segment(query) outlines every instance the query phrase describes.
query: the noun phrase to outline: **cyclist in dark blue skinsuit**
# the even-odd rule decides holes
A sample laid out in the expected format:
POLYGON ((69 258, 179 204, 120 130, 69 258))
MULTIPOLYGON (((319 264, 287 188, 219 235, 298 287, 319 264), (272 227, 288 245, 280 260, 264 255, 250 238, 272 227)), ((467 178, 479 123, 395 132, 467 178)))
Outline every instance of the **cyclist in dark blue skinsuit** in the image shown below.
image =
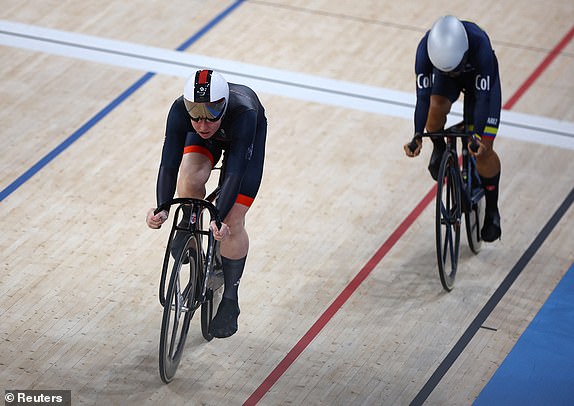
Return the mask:
MULTIPOLYGON (((245 216, 256 196, 262 179, 267 125, 264 109, 255 93, 248 87, 227 82, 219 73, 208 70, 200 70, 191 75, 186 82, 183 95, 174 101, 168 115, 161 161, 157 182, 157 206, 173 198, 176 191, 180 197, 205 198, 206 185, 212 170, 223 154, 226 161, 226 171, 216 205, 223 220, 221 228, 217 228, 214 221, 211 225, 215 238, 221 241, 224 281, 224 291, 221 303, 210 327, 210 334, 220 338, 229 337, 237 331, 237 319, 239 315, 238 288, 245 264, 250 241, 244 226, 245 216)), ((168 213, 164 211, 154 215, 154 209, 149 209, 146 220, 149 228, 159 228, 168 217, 168 213)), ((186 235, 179 231, 175 238, 175 245, 183 243, 186 235)), ((184 218, 191 213, 184 213, 184 218)))
MULTIPOLYGON (((424 129, 430 132, 435 132, 443 129, 452 105, 463 91, 464 95, 464 121, 479 139, 479 149, 475 154, 477 166, 485 191, 486 206, 484 226, 481 231, 482 240, 490 242, 494 241, 501 236, 500 217, 498 206, 498 192, 501 166, 500 160, 493 147, 499 124, 501 105, 501 88, 497 60, 487 35, 480 27, 473 23, 459 20, 452 16, 445 16, 438 19, 433 26, 424 36, 418 45, 415 64, 417 100, 414 117, 415 136, 423 133, 424 129)), ((433 150, 429 164, 429 171, 436 181, 442 155, 446 147, 444 140, 433 140, 433 150)), ((422 140, 417 138, 418 149, 411 151, 405 143, 405 153, 411 157, 418 156, 422 146, 422 140)))

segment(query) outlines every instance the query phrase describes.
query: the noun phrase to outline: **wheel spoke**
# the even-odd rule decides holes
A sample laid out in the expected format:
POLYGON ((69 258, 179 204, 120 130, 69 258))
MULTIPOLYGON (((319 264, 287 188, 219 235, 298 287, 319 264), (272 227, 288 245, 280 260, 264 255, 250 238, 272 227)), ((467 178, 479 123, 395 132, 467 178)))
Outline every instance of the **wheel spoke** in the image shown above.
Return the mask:
POLYGON ((179 276, 176 282, 176 291, 174 297, 173 327, 172 329, 170 342, 169 349, 169 355, 172 359, 177 349, 177 342, 181 312, 182 303, 182 299, 180 289, 179 276))

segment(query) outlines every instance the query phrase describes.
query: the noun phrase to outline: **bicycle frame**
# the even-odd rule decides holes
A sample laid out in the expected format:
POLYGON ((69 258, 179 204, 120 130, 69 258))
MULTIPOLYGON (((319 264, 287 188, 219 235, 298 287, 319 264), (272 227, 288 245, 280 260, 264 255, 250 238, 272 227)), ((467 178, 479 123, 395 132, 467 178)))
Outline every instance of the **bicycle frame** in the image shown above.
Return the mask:
POLYGON ((484 192, 476 166, 476 161, 469 151, 469 141, 473 136, 467 132, 464 132, 460 123, 440 132, 423 134, 430 138, 439 138, 446 139, 447 148, 459 163, 460 167, 459 174, 460 172, 461 200, 463 213, 466 213, 474 209, 478 201, 484 196, 484 192), (461 157, 459 157, 457 139, 460 138, 462 146, 461 151, 461 157))
MULTIPOLYGON (((443 139, 446 143, 446 148, 442 156, 438 175, 435 219, 437 260, 441 282, 445 290, 449 291, 453 288, 458 265, 460 237, 460 227, 464 213, 466 233, 471 251, 475 254, 479 253, 481 240, 480 235, 480 228, 482 208, 481 202, 484 195, 474 157, 469 150, 477 151, 479 146, 473 135, 467 132, 463 124, 459 123, 440 132, 426 133, 421 136, 433 139, 443 139), (459 137, 462 145, 460 155, 458 151, 458 141, 459 137)), ((419 145, 415 136, 408 146, 412 153, 419 145)))
POLYGON ((482 187, 481 179, 476 166, 476 161, 474 157, 469 154, 468 147, 468 138, 462 138, 463 145, 462 154, 462 182, 464 194, 465 212, 475 209, 475 206, 480 199, 484 196, 484 190, 482 187))
MULTIPOLYGON (((208 235, 207 251, 205 253, 204 267, 203 271, 206 276, 198 300, 200 303, 205 301, 206 292, 208 287, 207 284, 209 277, 213 275, 215 251, 216 241, 211 231, 198 229, 199 220, 206 209, 210 215, 210 222, 215 221, 217 226, 221 228, 221 221, 218 211, 211 201, 191 198, 175 198, 163 204, 155 210, 158 212, 168 209, 174 205, 179 205, 176 209, 166 251, 164 257, 159 289, 159 299, 162 306, 165 306, 165 285, 170 257, 171 244, 176 231, 181 230, 188 231, 195 234, 208 235), (178 224, 180 214, 184 206, 191 206, 191 218, 188 227, 180 227, 178 224)), ((215 198, 217 190, 212 193, 215 198)))
POLYGON ((213 313, 215 292, 224 285, 223 278, 218 277, 218 272, 222 270, 220 256, 218 251, 219 243, 215 238, 210 225, 214 221, 219 229, 222 225, 218 210, 213 203, 217 197, 222 181, 225 163, 221 168, 218 187, 206 199, 184 198, 176 198, 162 204, 155 210, 156 214, 163 210, 168 210, 175 204, 174 217, 164 258, 159 289, 159 300, 163 308, 163 312, 159 348, 159 363, 160 377, 164 383, 169 383, 174 377, 183 353, 190 323, 195 311, 201 308, 201 333, 208 342, 213 338, 210 329, 213 313), (185 246, 177 247, 176 253, 171 252, 177 232, 183 233, 185 246), (172 269, 168 281, 168 268, 172 269), (189 268, 183 266, 189 262, 189 268))

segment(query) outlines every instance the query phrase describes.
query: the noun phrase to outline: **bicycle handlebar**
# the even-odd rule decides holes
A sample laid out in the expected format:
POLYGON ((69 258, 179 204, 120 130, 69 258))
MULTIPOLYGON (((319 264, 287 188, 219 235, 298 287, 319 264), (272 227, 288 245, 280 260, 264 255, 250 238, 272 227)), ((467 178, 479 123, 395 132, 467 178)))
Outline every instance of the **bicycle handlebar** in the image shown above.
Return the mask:
POLYGON ((154 215, 164 210, 168 211, 174 205, 178 204, 197 205, 201 206, 209 211, 210 215, 210 222, 215 220, 217 228, 221 228, 221 221, 218 210, 215 205, 208 201, 207 200, 191 198, 175 198, 162 204, 154 210, 154 215))
POLYGON ((472 152, 476 153, 479 149, 479 145, 475 134, 470 134, 460 130, 460 125, 455 125, 445 130, 436 132, 428 132, 421 134, 416 134, 412 139, 407 145, 410 151, 414 153, 414 152, 418 146, 417 141, 424 137, 433 138, 442 138, 446 137, 457 138, 471 138, 469 147, 472 152))

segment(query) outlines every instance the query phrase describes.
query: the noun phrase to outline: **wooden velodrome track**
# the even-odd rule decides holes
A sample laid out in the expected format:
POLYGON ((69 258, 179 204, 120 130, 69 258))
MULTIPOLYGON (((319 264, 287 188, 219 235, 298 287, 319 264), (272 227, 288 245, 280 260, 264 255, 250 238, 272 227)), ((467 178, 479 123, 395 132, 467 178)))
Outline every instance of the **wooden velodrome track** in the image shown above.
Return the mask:
POLYGON ((572 41, 573 1, 461 1, 407 2, 385 1, 248 1, 12 2, 1 0, 1 169, 0 386, 4 389, 71 389, 73 404, 123 405, 147 404, 388 405, 416 403, 464 405, 475 399, 574 260, 574 211, 567 206, 556 221, 550 220, 572 193, 574 166, 574 45, 572 41), (230 81, 248 83, 260 93, 269 121, 267 156, 262 189, 247 218, 252 245, 240 291, 239 333, 229 339, 204 342, 195 318, 176 379, 167 386, 160 381, 157 368, 161 308, 156 296, 167 228, 155 232, 145 227, 144 214, 155 203, 155 183, 168 107, 181 92, 184 76, 205 63, 223 71, 230 81), (500 200, 504 236, 473 257, 464 239, 457 285, 451 293, 443 292, 436 269, 434 246, 434 208, 429 198, 433 185, 426 168, 431 148, 427 144, 418 160, 407 159, 401 149, 412 133, 414 51, 422 34, 438 16, 449 13, 478 22, 491 36, 500 63, 505 109, 496 147, 503 164, 500 200), (483 311, 506 276, 518 276, 488 312, 483 311), (486 318, 473 330, 473 320, 482 313, 486 318))

